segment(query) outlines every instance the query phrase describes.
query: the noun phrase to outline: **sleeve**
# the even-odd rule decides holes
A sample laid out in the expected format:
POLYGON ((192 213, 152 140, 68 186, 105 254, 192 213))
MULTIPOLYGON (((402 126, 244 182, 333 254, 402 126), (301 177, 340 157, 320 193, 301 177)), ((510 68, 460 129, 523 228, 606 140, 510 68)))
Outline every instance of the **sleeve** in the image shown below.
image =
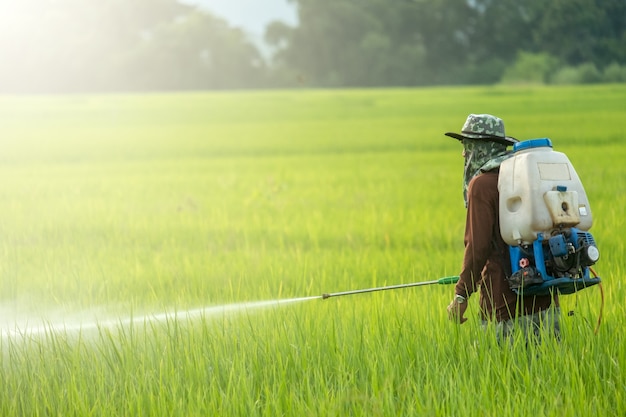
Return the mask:
POLYGON ((482 271, 491 252, 493 240, 492 234, 498 218, 496 211, 498 207, 493 198, 492 185, 486 175, 479 175, 470 182, 468 189, 468 202, 464 240, 465 246, 462 269, 459 274, 460 278, 455 288, 455 293, 467 297, 476 291, 482 280, 482 271))

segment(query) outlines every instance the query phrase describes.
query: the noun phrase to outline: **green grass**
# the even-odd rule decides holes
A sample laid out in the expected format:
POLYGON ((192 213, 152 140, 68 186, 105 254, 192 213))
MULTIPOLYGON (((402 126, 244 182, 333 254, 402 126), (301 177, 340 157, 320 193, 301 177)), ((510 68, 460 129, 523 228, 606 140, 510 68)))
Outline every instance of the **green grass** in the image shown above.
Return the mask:
POLYGON ((471 301, 469 322, 459 327, 447 321, 445 309, 453 293, 450 286, 411 288, 227 314, 65 333, 52 331, 23 337, 12 334, 1 339, 0 415, 316 415, 425 415, 548 416, 619 415, 626 408, 626 350, 621 330, 626 318, 624 276, 626 120, 626 85, 584 87, 491 87, 376 90, 294 91, 41 97, 0 97, 0 208, 0 320, 3 331, 19 326, 116 318, 250 301, 307 296, 375 286, 429 280, 458 273, 462 257, 464 214, 461 192, 462 161, 459 144, 442 133, 459 130, 468 113, 495 113, 505 120, 508 134, 523 139, 550 136, 556 149, 567 153, 583 181, 595 216, 592 231, 602 254, 596 269, 605 283, 604 323, 594 336, 601 301, 598 287, 562 299, 563 311, 575 310, 575 316, 563 316, 564 340, 526 348, 519 341, 510 348, 498 348, 492 333, 480 330, 475 299, 471 301))

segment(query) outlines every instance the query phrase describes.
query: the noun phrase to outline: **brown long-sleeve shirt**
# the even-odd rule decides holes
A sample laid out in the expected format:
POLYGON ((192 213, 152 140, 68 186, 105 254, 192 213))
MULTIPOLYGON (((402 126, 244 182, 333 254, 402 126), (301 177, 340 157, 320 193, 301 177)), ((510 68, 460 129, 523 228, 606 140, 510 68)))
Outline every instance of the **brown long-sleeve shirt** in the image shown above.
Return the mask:
POLYGON ((480 289, 480 297, 481 315, 483 319, 490 319, 494 318, 498 321, 508 320, 518 314, 530 314, 548 308, 551 304, 552 296, 518 297, 510 288, 505 276, 510 276, 511 270, 508 247, 501 237, 499 226, 499 210, 498 171, 494 170, 474 177, 470 182, 468 188, 468 202, 464 242, 465 248, 462 270, 460 274, 460 278, 455 288, 456 294, 468 297, 473 293, 480 289))

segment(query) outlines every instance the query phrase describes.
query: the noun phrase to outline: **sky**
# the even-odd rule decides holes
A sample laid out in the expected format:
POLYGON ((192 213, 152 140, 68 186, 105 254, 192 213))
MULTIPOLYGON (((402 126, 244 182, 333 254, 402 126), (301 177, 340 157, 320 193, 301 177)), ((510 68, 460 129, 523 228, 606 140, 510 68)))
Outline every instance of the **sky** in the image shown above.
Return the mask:
POLYGON ((281 20, 289 24, 293 24, 297 23, 296 9, 294 5, 286 0, 181 0, 189 4, 195 4, 228 21, 230 25, 242 28, 252 36, 256 38, 262 37, 267 24, 274 20, 281 20))

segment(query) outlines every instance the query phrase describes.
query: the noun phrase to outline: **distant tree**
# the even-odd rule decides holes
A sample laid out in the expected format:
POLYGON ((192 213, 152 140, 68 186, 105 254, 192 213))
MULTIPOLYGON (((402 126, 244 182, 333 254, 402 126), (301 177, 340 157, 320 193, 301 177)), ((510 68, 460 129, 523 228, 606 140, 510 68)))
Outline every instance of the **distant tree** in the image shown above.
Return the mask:
POLYGON ((465 3, 472 9, 466 16, 474 16, 466 22, 467 29, 468 47, 470 51, 466 56, 466 60, 462 65, 465 69, 465 83, 492 83, 498 81, 507 67, 514 63, 518 51, 532 49, 533 38, 532 33, 534 21, 534 1, 524 0, 477 0, 465 3))
POLYGON ((264 63, 258 51, 246 38, 242 30, 230 28, 226 22, 203 12, 196 11, 187 14, 165 24, 158 26, 143 38, 131 55, 131 59, 127 64, 136 86, 145 89, 211 89, 244 88, 264 85, 264 63))
MULTIPOLYGON (((173 0, 16 0, 0 2, 0 92, 67 92, 133 90, 245 88, 300 85, 332 87, 489 83, 498 82, 505 73, 514 79, 535 70, 532 65, 559 63, 564 70, 556 77, 562 81, 578 79, 590 82, 621 79, 621 70, 626 64, 626 0, 398 0, 289 0, 297 7, 299 22, 296 27, 275 21, 267 27, 265 39, 275 53, 268 64, 244 33, 209 13, 173 0)), ((533 75, 546 79, 545 68, 540 68, 533 75)))
POLYGON ((508 66, 501 80, 505 83, 533 83, 542 84, 550 82, 550 78, 559 68, 559 61, 546 53, 539 53, 537 54, 520 51, 515 62, 508 66))
POLYGON ((275 63, 283 67, 289 67, 299 76, 315 85, 330 86, 361 86, 395 84, 414 85, 420 77, 415 68, 423 64, 424 52, 420 38, 409 31, 405 32, 408 27, 395 19, 401 16, 402 11, 396 7, 391 7, 383 0, 365 0, 361 2, 350 0, 297 0, 300 26, 292 27, 279 23, 273 23, 267 28, 266 39, 276 48, 275 63))
POLYGON ((514 0, 477 0, 470 2, 453 0, 294 0, 298 8, 300 26, 293 28, 278 24, 269 25, 265 38, 278 49, 275 57, 282 65, 297 69, 321 85, 416 85, 446 83, 492 82, 499 80, 508 60, 513 61, 517 50, 511 43, 524 47, 532 44, 532 37, 526 33, 530 26, 531 12, 514 0))
POLYGON ((600 70, 612 62, 626 63, 626 2, 622 0, 556 0, 548 2, 541 0, 291 0, 297 7, 300 22, 297 28, 278 23, 268 26, 266 38, 276 49, 273 64, 286 73, 302 74, 313 85, 331 86, 408 85, 464 83, 491 83, 499 81, 507 68, 515 64, 518 53, 545 54, 567 65, 577 66, 585 62, 595 62, 600 70))
POLYGON ((55 0, 20 0, 20 2, 0 2, 0 92, 65 92, 164 89, 237 88, 264 85, 265 71, 260 54, 240 30, 232 28, 224 21, 173 0, 55 0))
POLYGON ((626 2, 622 0, 554 0, 543 3, 541 19, 533 32, 536 48, 546 52, 573 66, 591 62, 601 67, 605 67, 614 62, 626 63, 626 2))
POLYGON ((626 82, 626 65, 621 66, 617 63, 613 62, 604 69, 603 76, 604 81, 611 83, 615 83, 626 82))

